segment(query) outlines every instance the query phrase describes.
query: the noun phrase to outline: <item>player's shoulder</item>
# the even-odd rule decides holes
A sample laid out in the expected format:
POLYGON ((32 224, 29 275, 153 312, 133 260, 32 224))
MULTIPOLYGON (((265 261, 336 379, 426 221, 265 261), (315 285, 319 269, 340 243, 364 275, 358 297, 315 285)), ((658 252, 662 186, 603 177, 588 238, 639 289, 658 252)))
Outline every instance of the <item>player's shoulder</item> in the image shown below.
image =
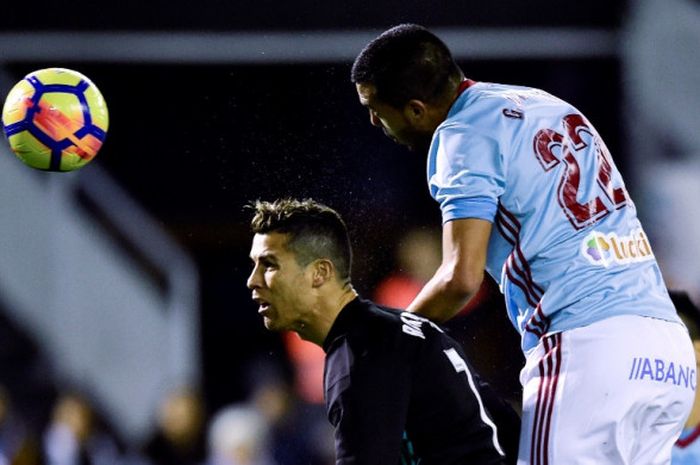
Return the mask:
MULTIPOLYGON (((463 95, 459 97, 449 114, 448 119, 454 122, 465 121, 473 123, 484 120, 489 122, 494 114, 500 115, 504 111, 524 111, 529 108, 536 107, 555 107, 570 106, 567 102, 541 89, 523 86, 485 82, 478 82, 469 88, 463 95)), ((504 114, 513 117, 517 114, 504 114)))
POLYGON ((365 301, 367 305, 363 323, 364 331, 379 344, 396 344, 415 343, 423 341, 437 333, 442 333, 442 329, 437 325, 429 320, 416 314, 399 309, 378 305, 369 301, 365 301))
POLYGON ((537 100, 546 100, 559 103, 564 101, 557 97, 541 89, 525 86, 487 82, 478 82, 468 89, 468 99, 473 103, 478 102, 482 104, 496 104, 500 101, 506 100, 507 101, 537 100))
POLYGON ((414 313, 392 308, 377 306, 377 314, 378 318, 383 319, 386 325, 388 330, 404 343, 413 344, 423 344, 427 341, 437 337, 441 337, 445 334, 440 326, 428 319, 414 313))
POLYGON ((358 297, 343 310, 334 324, 334 328, 338 326, 342 327, 344 332, 348 337, 366 339, 371 335, 385 333, 397 325, 399 310, 380 306, 369 300, 358 297))
POLYGON ((442 144, 460 143, 466 138, 473 145, 478 139, 488 144, 508 143, 514 134, 531 123, 577 111, 574 107, 565 101, 543 90, 531 87, 485 82, 478 82, 470 87, 455 101, 446 118, 438 127, 434 137, 442 144))
POLYGON ((368 303, 366 315, 368 325, 378 330, 378 332, 394 332, 400 323, 401 314, 403 310, 391 307, 379 305, 371 301, 367 301, 368 303))
POLYGON ((498 118, 502 109, 513 106, 513 100, 517 100, 516 94, 526 92, 528 88, 484 82, 476 82, 458 97, 450 109, 446 118, 438 127, 436 132, 442 136, 448 136, 453 133, 460 134, 471 132, 480 132, 485 128, 491 127, 498 118))

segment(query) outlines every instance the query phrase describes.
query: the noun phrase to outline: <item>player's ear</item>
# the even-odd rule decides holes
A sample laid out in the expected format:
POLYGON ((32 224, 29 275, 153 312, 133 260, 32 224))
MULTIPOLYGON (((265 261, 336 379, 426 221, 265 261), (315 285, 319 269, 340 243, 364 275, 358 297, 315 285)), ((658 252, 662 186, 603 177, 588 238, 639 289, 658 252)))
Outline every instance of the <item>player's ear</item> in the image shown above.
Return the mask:
POLYGON ((404 116, 415 125, 416 124, 420 124, 425 117, 427 113, 427 108, 425 103, 420 100, 412 99, 404 106, 404 116))
POLYGON ((332 279, 333 279, 335 271, 334 266, 331 260, 327 259, 318 259, 313 262, 312 267, 312 283, 313 287, 319 287, 332 279))

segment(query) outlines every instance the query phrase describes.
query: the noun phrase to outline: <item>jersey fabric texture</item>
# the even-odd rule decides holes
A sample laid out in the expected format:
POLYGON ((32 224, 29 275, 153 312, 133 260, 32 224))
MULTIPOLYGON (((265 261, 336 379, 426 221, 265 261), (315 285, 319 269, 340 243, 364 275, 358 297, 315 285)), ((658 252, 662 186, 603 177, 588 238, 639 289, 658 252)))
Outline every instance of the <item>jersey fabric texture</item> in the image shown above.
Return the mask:
POLYGON ((700 465, 700 424, 694 428, 690 428, 684 429, 673 448, 671 465, 700 465))
POLYGON ((510 427, 514 432, 513 439, 502 446, 488 408, 495 409, 495 399, 472 372, 458 343, 445 335, 439 327, 425 319, 413 314, 381 308, 368 301, 357 298, 341 311, 323 344, 326 355, 324 381, 328 418, 335 428, 336 464, 378 465, 411 464, 506 464, 501 451, 511 449, 513 461, 517 452, 518 418, 511 409, 510 427))
POLYGON ((467 218, 484 219, 494 224, 487 255, 487 270, 500 285, 505 298, 510 320, 521 334, 523 351, 531 350, 543 335, 580 327, 611 316, 633 314, 679 322, 647 238, 638 220, 635 207, 605 145, 594 128, 575 107, 543 91, 525 87, 465 81, 464 90, 452 106, 446 119, 435 131, 428 156, 427 175, 431 194, 440 204, 443 222, 467 218))

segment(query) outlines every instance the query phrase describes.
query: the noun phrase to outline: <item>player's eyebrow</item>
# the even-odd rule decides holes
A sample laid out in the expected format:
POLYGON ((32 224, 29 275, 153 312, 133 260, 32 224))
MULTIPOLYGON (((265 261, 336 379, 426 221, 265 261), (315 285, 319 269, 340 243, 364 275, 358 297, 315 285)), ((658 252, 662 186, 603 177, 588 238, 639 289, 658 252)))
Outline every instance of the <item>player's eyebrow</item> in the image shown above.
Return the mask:
POLYGON ((256 262, 256 258, 259 263, 277 264, 277 258, 274 254, 270 253, 262 253, 262 254, 255 256, 250 255, 250 259, 254 262, 256 262))

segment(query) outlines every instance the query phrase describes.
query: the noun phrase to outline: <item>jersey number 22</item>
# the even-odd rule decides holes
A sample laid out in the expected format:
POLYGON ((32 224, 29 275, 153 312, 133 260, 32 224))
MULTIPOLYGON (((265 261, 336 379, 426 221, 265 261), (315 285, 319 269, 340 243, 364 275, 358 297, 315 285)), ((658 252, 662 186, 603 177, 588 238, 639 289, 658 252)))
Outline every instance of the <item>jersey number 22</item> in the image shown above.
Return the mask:
POLYGON ((566 166, 561 175, 558 187, 558 203, 575 229, 581 229, 595 223, 609 214, 610 210, 599 196, 582 203, 577 198, 581 180, 587 173, 582 173, 574 154, 588 147, 588 143, 582 139, 581 133, 587 133, 595 147, 597 172, 596 179, 598 186, 616 209, 624 207, 628 201, 628 196, 624 186, 616 187, 612 186, 612 164, 610 156, 604 145, 594 136, 590 127, 580 114, 568 114, 562 121, 566 134, 562 134, 552 129, 540 129, 534 139, 534 150, 537 158, 546 173, 563 161, 566 166), (558 157, 554 152, 556 147, 560 148, 558 157))

